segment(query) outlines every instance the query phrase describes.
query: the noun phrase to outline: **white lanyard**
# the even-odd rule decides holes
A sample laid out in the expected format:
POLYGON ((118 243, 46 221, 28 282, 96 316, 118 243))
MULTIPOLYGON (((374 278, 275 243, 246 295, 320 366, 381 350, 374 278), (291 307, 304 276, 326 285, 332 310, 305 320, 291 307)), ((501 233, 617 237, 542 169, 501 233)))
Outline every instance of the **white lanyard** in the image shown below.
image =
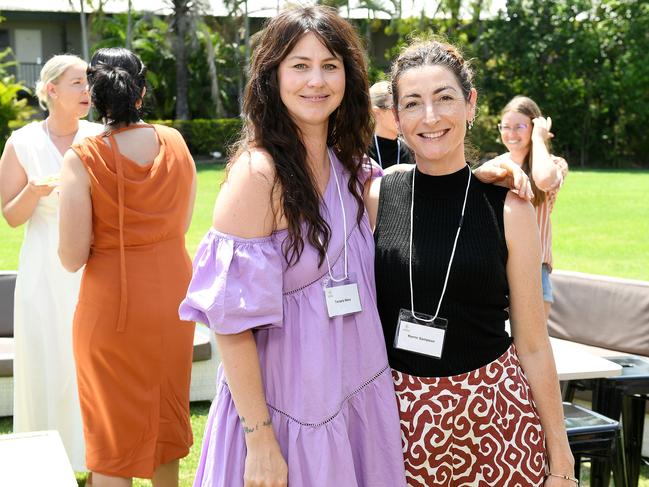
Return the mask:
MULTIPOLYGON (((378 138, 376 134, 374 134, 375 146, 379 164, 381 168, 383 168, 382 161, 382 159, 379 147, 378 138)), ((397 158, 396 165, 400 164, 400 139, 397 138, 397 158)))
POLYGON ((446 289, 455 252, 458 239, 463 222, 470 183, 472 174, 470 170, 464 197, 461 215, 458 226, 444 282, 443 288, 435 314, 431 319, 421 318, 415 314, 414 307, 414 293, 412 279, 412 257, 413 235, 414 195, 416 167, 413 169, 411 198, 410 219, 409 257, 409 280, 410 284, 411 312, 413 317, 429 323, 434 322, 438 315, 446 289))
POLYGON ((325 253, 329 276, 333 282, 341 282, 346 280, 348 276, 348 265, 347 242, 347 226, 344 202, 342 196, 341 190, 335 169, 332 160, 331 148, 328 152, 331 172, 330 177, 334 178, 336 185, 342 212, 343 227, 344 235, 343 233, 344 255, 344 275, 342 278, 336 279, 333 275, 327 250, 325 248, 325 253))

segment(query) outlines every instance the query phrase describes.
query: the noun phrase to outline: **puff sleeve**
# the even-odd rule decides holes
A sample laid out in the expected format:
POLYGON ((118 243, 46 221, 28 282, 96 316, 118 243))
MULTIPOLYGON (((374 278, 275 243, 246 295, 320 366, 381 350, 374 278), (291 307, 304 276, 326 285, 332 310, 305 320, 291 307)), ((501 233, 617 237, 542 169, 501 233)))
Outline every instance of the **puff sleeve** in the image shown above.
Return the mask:
POLYGON ((282 254, 279 247, 272 237, 245 239, 224 234, 212 228, 203 239, 197 251, 193 264, 193 275, 185 298, 180 305, 179 312, 181 319, 199 322, 207 325, 218 334, 234 334, 257 328, 281 327, 283 316, 282 286, 283 280, 282 254))

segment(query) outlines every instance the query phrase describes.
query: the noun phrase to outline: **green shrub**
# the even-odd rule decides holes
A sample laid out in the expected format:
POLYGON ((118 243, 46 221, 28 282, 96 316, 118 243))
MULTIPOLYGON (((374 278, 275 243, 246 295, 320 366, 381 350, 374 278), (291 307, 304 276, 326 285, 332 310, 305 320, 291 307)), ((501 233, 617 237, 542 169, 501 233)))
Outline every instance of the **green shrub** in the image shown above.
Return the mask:
POLYGON ((12 131, 24 125, 35 112, 33 108, 29 106, 27 98, 19 99, 19 94, 24 93, 29 94, 29 90, 22 84, 16 81, 14 76, 8 73, 7 68, 16 64, 12 61, 5 61, 6 58, 11 55, 11 48, 0 51, 0 153, 4 148, 5 143, 12 131))
POLYGON ((227 155, 228 149, 232 143, 236 142, 241 128, 241 120, 237 118, 231 119, 208 119, 178 120, 155 120, 149 122, 172 127, 178 130, 183 136, 191 152, 195 156, 213 156, 213 152, 219 152, 224 159, 227 155))

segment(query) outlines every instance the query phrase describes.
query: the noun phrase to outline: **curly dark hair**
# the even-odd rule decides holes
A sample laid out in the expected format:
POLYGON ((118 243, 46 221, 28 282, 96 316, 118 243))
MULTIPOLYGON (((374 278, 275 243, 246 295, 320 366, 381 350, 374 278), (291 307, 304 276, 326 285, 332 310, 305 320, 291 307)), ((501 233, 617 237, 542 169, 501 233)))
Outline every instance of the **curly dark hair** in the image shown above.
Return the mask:
POLYGON ((108 126, 134 123, 141 119, 142 103, 138 108, 138 102, 142 100, 142 92, 146 84, 146 68, 138 56, 129 50, 122 48, 103 48, 95 52, 88 66, 87 71, 88 82, 91 95, 92 105, 108 126))
POLYGON ((346 81, 343 99, 340 105, 329 117, 327 142, 351 176, 347 187, 358 203, 357 221, 361 220, 364 211, 359 173, 372 133, 372 124, 366 61, 361 42, 354 28, 331 8, 320 6, 287 9, 269 20, 257 38, 243 101, 244 126, 239 141, 234 145, 232 162, 242 153, 255 147, 264 148, 272 157, 276 174, 272 193, 280 195, 281 209, 288 222, 288 237, 284 242, 282 251, 288 264, 293 265, 298 261, 304 248, 304 239, 301 224, 306 221, 308 242, 318 250, 321 266, 331 235, 331 229, 319 212, 320 197, 314 177, 307 163, 307 155, 300 131, 281 99, 278 78, 278 66, 306 33, 313 33, 332 54, 338 55, 343 61, 346 81))

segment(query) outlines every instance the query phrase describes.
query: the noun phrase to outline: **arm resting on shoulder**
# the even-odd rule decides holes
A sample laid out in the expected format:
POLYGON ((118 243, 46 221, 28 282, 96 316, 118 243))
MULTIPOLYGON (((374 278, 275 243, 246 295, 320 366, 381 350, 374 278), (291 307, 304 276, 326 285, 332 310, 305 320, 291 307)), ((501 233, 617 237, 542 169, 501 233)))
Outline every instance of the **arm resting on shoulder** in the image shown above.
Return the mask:
POLYGON ((62 164, 60 190, 59 253, 60 260, 64 268, 71 272, 77 272, 87 261, 89 256, 92 237, 92 202, 90 192, 90 181, 86 170, 81 160, 75 152, 71 149, 66 152, 62 164))
POLYGON ((546 435, 550 473, 574 475, 574 461, 567 439, 564 423, 561 397, 556 369, 545 321, 541 287, 541 250, 539 233, 533 206, 509 193, 505 202, 504 217, 506 238, 509 255, 507 265, 507 275, 510 291, 510 314, 512 333, 520 361, 533 393, 541 423, 546 435))
POLYGON ((493 184, 511 189, 516 194, 521 198, 527 200, 531 200, 533 195, 529 179, 521 167, 509 159, 502 156, 500 156, 486 162, 473 170, 474 175, 482 182, 488 184, 493 184))

